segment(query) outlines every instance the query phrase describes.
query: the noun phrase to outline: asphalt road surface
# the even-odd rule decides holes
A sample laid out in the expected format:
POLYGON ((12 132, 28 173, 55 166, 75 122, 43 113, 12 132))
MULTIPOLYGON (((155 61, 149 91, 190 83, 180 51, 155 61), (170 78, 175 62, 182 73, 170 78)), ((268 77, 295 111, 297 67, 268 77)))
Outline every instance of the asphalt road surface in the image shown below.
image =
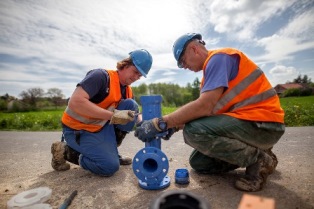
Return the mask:
MULTIPOLYGON (((68 209, 78 209, 103 209, 146 209, 161 192, 176 190, 181 191, 188 191, 207 200, 213 209, 237 209, 244 192, 234 189, 233 185, 237 176, 244 174, 245 169, 238 169, 232 172, 221 175, 199 175, 192 170, 188 163, 188 158, 193 149, 184 143, 181 132, 176 133, 169 141, 162 141, 162 152, 166 154, 169 161, 169 170, 167 174, 171 180, 170 186, 164 189, 156 190, 147 190, 141 188, 131 166, 121 166, 119 171, 113 177, 101 177, 84 170, 78 166, 72 164, 70 170, 62 172, 54 171, 50 165, 51 158, 50 147, 52 142, 60 139, 61 132, 5 132, 0 132, 0 208, 6 208, 7 201, 18 193, 31 189, 41 187, 48 187, 53 190, 50 198, 46 203, 57 209, 63 202, 75 189, 79 192, 68 209), (190 174, 190 183, 184 186, 176 184, 174 180, 175 170, 179 168, 187 168, 190 174)), ((279 160, 278 168, 268 179, 268 183, 262 191, 249 194, 275 199, 276 209, 314 209, 314 203, 314 151, 314 127, 293 127, 287 128, 284 135, 273 150, 279 160)), ((133 136, 133 131, 127 137, 119 149, 121 154, 133 157, 144 147, 143 143, 133 136)))

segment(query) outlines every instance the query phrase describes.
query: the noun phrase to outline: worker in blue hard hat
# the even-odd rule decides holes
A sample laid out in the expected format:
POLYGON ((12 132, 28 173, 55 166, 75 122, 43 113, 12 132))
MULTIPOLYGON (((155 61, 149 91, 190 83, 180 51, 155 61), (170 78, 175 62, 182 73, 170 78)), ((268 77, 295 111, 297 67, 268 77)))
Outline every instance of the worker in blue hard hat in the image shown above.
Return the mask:
POLYGON ((261 69, 241 51, 231 48, 226 48, 211 50, 207 50, 201 34, 189 33, 181 36, 174 42, 173 53, 179 68, 185 68, 195 72, 202 71, 204 76, 201 82, 199 98, 181 107, 174 112, 152 120, 142 121, 141 126, 137 127, 135 135, 143 141, 153 140, 156 134, 164 131, 168 131, 166 138, 170 138, 176 127, 183 127, 183 136, 186 144, 194 148, 189 160, 191 167, 199 173, 221 173, 230 171, 240 167, 246 167, 245 176, 235 181, 235 187, 240 190, 247 191, 258 191, 263 188, 269 175, 273 173, 278 163, 276 156, 272 151, 272 147, 276 144, 285 131, 284 118, 284 113, 282 109, 276 92, 261 69))
POLYGON ((140 49, 130 52, 128 57, 118 62, 117 63, 117 70, 99 69, 95 69, 88 72, 83 80, 78 83, 63 114, 62 118, 63 132, 61 141, 54 142, 51 147, 52 159, 51 165, 56 171, 61 171, 70 169, 70 162, 79 165, 83 168, 99 175, 106 176, 111 176, 119 169, 119 165, 128 165, 132 163, 131 157, 122 157, 118 152, 117 148, 125 137, 133 128, 136 121, 137 121, 138 105, 133 98, 133 93, 130 85, 142 77, 146 77, 152 65, 152 55, 146 50, 140 49))

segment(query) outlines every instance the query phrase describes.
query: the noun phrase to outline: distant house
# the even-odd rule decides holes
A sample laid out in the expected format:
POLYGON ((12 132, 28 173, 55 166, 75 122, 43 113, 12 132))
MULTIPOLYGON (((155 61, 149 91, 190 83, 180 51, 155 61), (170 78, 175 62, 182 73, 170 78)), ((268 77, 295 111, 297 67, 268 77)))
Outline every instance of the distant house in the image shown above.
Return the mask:
POLYGON ((285 92, 286 90, 291 89, 300 89, 305 88, 301 85, 303 84, 293 83, 289 83, 291 84, 279 84, 274 87, 274 88, 276 91, 278 95, 279 95, 285 92))

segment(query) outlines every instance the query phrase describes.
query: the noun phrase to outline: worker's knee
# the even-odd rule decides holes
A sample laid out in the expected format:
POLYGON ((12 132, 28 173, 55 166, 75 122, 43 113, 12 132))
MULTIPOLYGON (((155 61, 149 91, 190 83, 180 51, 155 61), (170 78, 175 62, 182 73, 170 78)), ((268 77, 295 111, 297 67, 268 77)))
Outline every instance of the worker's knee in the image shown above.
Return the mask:
POLYGON ((194 147, 193 144, 197 143, 197 140, 196 139, 198 138, 199 134, 196 133, 195 128, 192 127, 190 123, 186 124, 183 130, 183 134, 185 143, 190 145, 190 146, 194 147))
POLYGON ((126 100, 122 100, 119 104, 117 108, 117 109, 121 110, 125 109, 129 110, 138 111, 138 105, 135 100, 131 99, 124 99, 126 100))
POLYGON ((114 160, 109 160, 107 159, 100 161, 91 160, 91 159, 85 157, 80 159, 80 163, 81 167, 97 175, 104 176, 111 176, 115 174, 119 169, 120 166, 119 161, 118 159, 114 160))
POLYGON ((107 163, 102 163, 99 167, 98 175, 105 176, 111 176, 115 174, 119 169, 120 166, 119 163, 109 162, 111 163, 105 162, 107 163))

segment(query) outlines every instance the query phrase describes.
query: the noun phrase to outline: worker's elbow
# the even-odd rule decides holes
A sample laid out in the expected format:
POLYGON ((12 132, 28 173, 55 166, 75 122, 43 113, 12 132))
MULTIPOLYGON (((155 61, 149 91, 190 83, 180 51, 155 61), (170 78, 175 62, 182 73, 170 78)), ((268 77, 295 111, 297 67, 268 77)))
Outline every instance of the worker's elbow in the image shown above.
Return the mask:
POLYGON ((68 107, 73 110, 75 110, 73 111, 77 110, 77 108, 81 106, 83 103, 78 100, 77 98, 73 97, 71 97, 68 103, 68 107))
POLYGON ((201 116, 205 117, 212 116, 213 114, 213 110, 212 105, 205 104, 201 104, 199 108, 199 109, 201 112, 201 116))
POLYGON ((74 109, 75 107, 75 99, 71 98, 70 99, 68 103, 68 107, 71 109, 74 109))
POLYGON ((214 115, 212 113, 212 112, 213 111, 208 111, 204 113, 206 118, 207 117, 214 115))

